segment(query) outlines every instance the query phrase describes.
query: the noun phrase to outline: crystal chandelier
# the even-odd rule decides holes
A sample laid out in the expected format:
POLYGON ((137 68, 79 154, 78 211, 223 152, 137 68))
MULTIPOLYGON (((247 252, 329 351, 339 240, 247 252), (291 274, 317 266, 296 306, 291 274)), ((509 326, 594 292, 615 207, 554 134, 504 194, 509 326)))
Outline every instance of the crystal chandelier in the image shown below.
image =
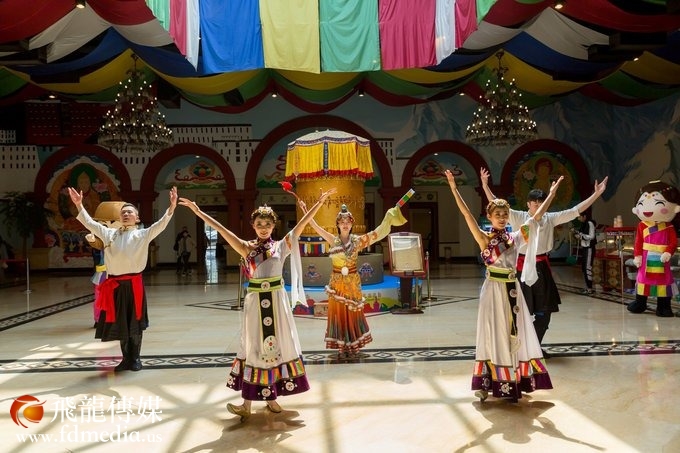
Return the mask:
POLYGON ((165 124, 165 116, 159 112, 156 99, 151 93, 151 87, 144 79, 143 71, 137 69, 137 56, 133 54, 134 65, 132 70, 127 72, 129 76, 126 82, 120 81, 120 89, 116 97, 115 107, 111 110, 107 111, 103 118, 104 124, 100 127, 98 137, 98 144, 117 151, 127 151, 133 153, 153 152, 173 145, 172 132, 165 124))
POLYGON ((484 95, 480 97, 478 107, 474 114, 472 122, 467 126, 465 137, 468 142, 476 145, 495 146, 513 145, 536 139, 538 136, 536 124, 531 118, 527 107, 521 103, 521 94, 517 89, 513 80, 508 85, 503 76, 509 69, 503 66, 501 60, 504 54, 502 50, 496 53, 498 61, 498 68, 494 69, 495 81, 487 80, 484 95))

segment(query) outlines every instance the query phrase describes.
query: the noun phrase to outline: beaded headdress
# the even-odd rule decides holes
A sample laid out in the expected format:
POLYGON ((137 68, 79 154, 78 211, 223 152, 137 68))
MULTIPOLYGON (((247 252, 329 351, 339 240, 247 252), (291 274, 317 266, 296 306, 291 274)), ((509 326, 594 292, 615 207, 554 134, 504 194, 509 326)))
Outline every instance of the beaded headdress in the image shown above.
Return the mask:
POLYGON ((347 218, 353 223, 355 222, 354 218, 352 214, 347 208, 346 204, 342 204, 340 212, 337 214, 336 219, 336 223, 340 221, 342 219, 347 218))
POLYGON ((251 222, 255 220, 255 218, 260 217, 267 217, 272 218, 275 223, 277 221, 277 217, 273 209, 265 204, 262 206, 260 206, 252 212, 251 217, 251 222))
POLYGON ((489 214, 491 214, 495 209, 504 208, 509 210, 510 206, 507 200, 499 198, 498 198, 491 200, 488 204, 485 211, 489 214))

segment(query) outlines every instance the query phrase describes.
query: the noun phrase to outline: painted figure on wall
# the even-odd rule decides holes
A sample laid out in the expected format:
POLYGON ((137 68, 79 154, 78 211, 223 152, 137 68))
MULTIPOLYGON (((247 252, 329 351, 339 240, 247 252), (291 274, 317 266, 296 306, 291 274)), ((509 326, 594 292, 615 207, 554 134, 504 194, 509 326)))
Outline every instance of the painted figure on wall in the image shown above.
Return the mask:
POLYGON ((50 226, 58 242, 51 247, 49 267, 53 268, 66 267, 90 267, 92 263, 92 254, 91 249, 84 237, 86 233, 82 225, 76 218, 77 213, 68 195, 68 187, 77 187, 83 194, 83 206, 90 212, 94 212, 101 202, 115 200, 119 198, 113 176, 94 163, 80 162, 65 166, 62 171, 55 176, 50 193, 48 204, 54 213, 50 226), (62 252, 58 253, 57 248, 62 252))
POLYGON ((552 205, 554 209, 563 209, 575 202, 580 201, 573 198, 579 197, 574 188, 575 175, 573 170, 551 154, 539 152, 534 154, 526 160, 520 163, 515 171, 515 177, 513 183, 513 194, 516 200, 523 202, 531 189, 540 189, 547 193, 553 180, 560 176, 565 176, 560 191, 552 205))
MULTIPOLYGON (((560 176, 564 176, 560 191, 556 196, 552 206, 552 210, 563 210, 580 201, 579 195, 575 189, 575 182, 578 178, 573 168, 557 156, 546 152, 538 152, 530 155, 517 165, 513 182, 514 207, 522 206, 530 191, 534 189, 539 189, 546 193, 548 192, 552 181, 560 176)), ((553 247, 551 252, 554 257, 559 257, 568 254, 569 238, 569 229, 563 225, 555 226, 553 247)))

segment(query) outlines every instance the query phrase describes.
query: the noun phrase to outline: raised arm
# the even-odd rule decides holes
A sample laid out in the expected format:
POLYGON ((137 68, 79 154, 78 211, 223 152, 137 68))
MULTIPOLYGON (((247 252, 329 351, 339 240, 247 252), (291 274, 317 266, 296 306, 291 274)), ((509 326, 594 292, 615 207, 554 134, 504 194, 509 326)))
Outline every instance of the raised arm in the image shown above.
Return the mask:
POLYGON ((549 192, 546 198, 537 209, 532 218, 537 221, 541 219, 543 215, 548 209, 554 198, 560 184, 563 180, 565 176, 560 176, 558 180, 552 182, 549 192))
POLYGON ((195 202, 186 198, 181 198, 180 196, 178 203, 179 205, 188 207, 190 209, 207 224, 216 230, 239 255, 246 257, 249 251, 246 241, 241 239, 215 219, 201 210, 195 202))
POLYGON ((97 236, 103 238, 105 237, 107 228, 100 223, 93 220, 83 205, 82 201, 83 199, 83 192, 72 187, 68 187, 69 195, 78 212, 78 219, 84 227, 97 236))
MULTIPOLYGON (((333 244, 335 237, 334 235, 330 233, 325 230, 317 223, 313 217, 309 220, 309 224, 324 240, 330 244, 333 244)), ((307 213, 307 209, 306 204, 302 200, 298 198, 298 203, 303 213, 307 213)))
POLYGON ((480 170, 480 179, 482 184, 482 188, 486 196, 488 201, 492 201, 497 198, 491 191, 488 184, 489 182, 490 174, 488 170, 482 167, 480 170))
POLYGON ((176 186, 173 186, 170 191, 169 194, 169 202, 170 202, 169 206, 167 210, 168 215, 172 216, 177 205, 178 199, 178 194, 176 186))
POLYGON ((608 179, 608 175, 599 183, 595 180, 593 193, 586 199, 581 202, 576 206, 578 209, 579 213, 582 213, 590 207, 602 194, 606 189, 608 179))
MULTIPOLYGON (((308 223, 313 222, 313 218, 328 197, 336 193, 337 189, 333 188, 325 192, 322 192, 318 201, 308 210, 303 209, 304 214, 303 216, 292 230, 292 234, 298 238, 308 223)), ((321 233, 322 230, 318 225, 315 227, 316 222, 314 220, 313 228, 329 242, 332 242, 333 236, 328 233, 325 233, 332 238, 327 240, 327 236, 321 233)))
POLYGON ((488 237, 479 227, 477 221, 471 212, 469 208, 459 193, 454 176, 448 168, 445 172, 449 185, 455 200, 458 207, 465 219, 469 229, 480 248, 480 250, 485 249, 488 243, 488 237))

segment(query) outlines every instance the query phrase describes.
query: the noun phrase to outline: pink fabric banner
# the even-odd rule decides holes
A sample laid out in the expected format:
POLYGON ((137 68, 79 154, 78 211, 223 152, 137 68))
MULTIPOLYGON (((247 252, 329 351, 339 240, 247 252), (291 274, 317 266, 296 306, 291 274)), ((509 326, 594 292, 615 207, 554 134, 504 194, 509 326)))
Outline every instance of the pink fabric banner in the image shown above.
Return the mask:
POLYGON ((185 56, 190 63, 196 68, 198 64, 199 50, 200 16, 198 4, 198 0, 170 0, 170 27, 169 32, 181 54, 185 56))
POLYGON ((407 1, 391 0, 379 0, 379 6, 378 17, 380 34, 382 69, 387 70, 430 66, 436 64, 435 40, 435 28, 436 4, 435 0, 411 0, 407 1))
POLYGON ((476 0, 457 0, 455 6, 455 28, 456 48, 462 47, 465 41, 477 28, 476 0))
POLYGON ((187 2, 184 0, 170 0, 170 28, 169 32, 175 42, 176 46, 182 54, 186 56, 187 52, 187 2))

